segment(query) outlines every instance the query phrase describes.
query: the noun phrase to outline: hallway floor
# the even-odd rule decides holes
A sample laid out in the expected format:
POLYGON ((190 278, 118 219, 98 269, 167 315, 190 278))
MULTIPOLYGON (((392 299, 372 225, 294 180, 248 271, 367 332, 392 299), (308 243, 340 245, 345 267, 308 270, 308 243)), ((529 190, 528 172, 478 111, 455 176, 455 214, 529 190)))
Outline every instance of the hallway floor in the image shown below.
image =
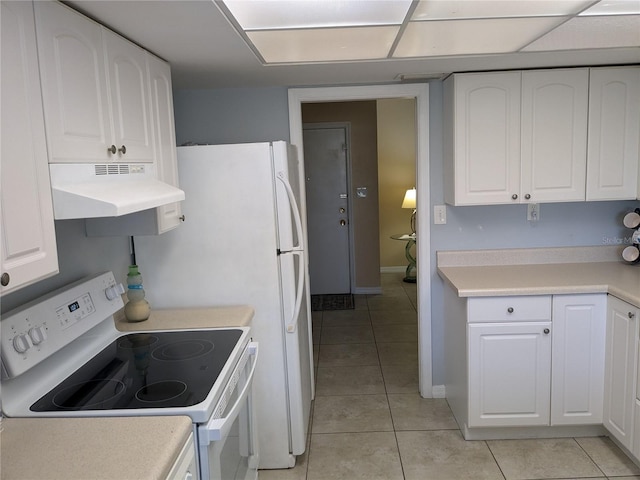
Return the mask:
POLYGON ((464 441, 445 399, 422 399, 418 393, 418 375, 416 285, 402 282, 402 273, 384 273, 382 277, 383 295, 357 295, 355 310, 313 312, 313 329, 316 373, 316 391, 307 453, 299 457, 295 468, 287 470, 260 470, 259 480, 510 480, 567 479, 580 480, 590 478, 640 479, 640 470, 607 437, 487 441, 464 441))

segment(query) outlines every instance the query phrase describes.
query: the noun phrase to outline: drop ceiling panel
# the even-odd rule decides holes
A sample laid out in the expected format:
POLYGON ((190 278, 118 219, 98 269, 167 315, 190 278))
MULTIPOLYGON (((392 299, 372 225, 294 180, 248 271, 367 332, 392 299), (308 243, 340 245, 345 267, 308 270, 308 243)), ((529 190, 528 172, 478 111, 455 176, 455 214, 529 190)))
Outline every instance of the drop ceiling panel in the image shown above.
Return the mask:
POLYGON ((469 18, 490 18, 513 17, 546 16, 558 16, 569 15, 578 13, 593 3, 593 0, 521 0, 515 1, 493 0, 436 0, 434 1, 420 1, 412 16, 412 20, 456 19, 469 18))
POLYGON ((581 15, 617 15, 640 14, 640 0, 603 0, 581 13, 581 15))
POLYGON ((550 30, 566 20, 564 17, 539 17, 529 18, 490 19, 414 22, 409 23, 394 53, 394 57, 420 57, 500 53, 516 51, 538 38, 541 34, 550 30))
POLYGON ((386 58, 389 51, 399 30, 398 26, 375 27, 288 30, 268 31, 251 31, 246 34, 264 58, 267 63, 316 62, 381 59, 386 58))
POLYGON ((615 15, 605 17, 583 16, 574 18, 522 49, 522 52, 568 50, 575 50, 597 48, 631 47, 640 45, 640 15, 615 15))
POLYGON ((224 3, 243 29, 249 30, 306 28, 401 24, 404 19, 411 4, 411 0, 392 0, 364 1, 342 0, 283 0, 261 1, 232 0, 224 3))

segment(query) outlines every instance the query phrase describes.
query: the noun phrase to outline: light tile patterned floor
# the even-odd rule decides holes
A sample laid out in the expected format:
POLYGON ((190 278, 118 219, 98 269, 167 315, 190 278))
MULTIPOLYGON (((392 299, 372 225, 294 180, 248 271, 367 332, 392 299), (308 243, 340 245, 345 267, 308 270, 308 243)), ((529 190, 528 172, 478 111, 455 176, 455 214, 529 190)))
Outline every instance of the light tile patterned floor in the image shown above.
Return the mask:
POLYGON ((259 480, 471 480, 612 479, 621 480, 640 479, 640 470, 606 437, 584 438, 487 441, 464 441, 445 399, 422 399, 418 393, 418 350, 417 346, 416 285, 402 282, 402 273, 384 273, 382 277, 383 295, 356 296, 356 310, 314 312, 313 325, 316 372, 316 399, 314 403, 307 452, 298 458, 296 467, 288 470, 260 470, 259 480))

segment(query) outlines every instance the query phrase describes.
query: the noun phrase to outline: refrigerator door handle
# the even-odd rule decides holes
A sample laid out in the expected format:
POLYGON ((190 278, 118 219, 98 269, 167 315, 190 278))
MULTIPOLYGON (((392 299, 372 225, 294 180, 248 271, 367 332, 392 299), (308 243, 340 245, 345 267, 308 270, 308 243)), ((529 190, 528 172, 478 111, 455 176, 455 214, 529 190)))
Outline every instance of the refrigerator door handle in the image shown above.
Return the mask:
POLYGON ((277 172, 276 178, 281 181, 285 189, 293 215, 296 231, 296 233, 299 244, 292 247, 292 251, 302 251, 304 247, 300 244, 303 242, 303 232, 301 216, 294 193, 290 184, 285 176, 284 172, 277 172))
POLYGON ((296 292, 296 296, 293 313, 291 321, 287 326, 287 333, 295 333, 300 312, 302 300, 304 293, 304 272, 303 251, 293 251, 292 254, 299 256, 298 269, 298 278, 296 292))

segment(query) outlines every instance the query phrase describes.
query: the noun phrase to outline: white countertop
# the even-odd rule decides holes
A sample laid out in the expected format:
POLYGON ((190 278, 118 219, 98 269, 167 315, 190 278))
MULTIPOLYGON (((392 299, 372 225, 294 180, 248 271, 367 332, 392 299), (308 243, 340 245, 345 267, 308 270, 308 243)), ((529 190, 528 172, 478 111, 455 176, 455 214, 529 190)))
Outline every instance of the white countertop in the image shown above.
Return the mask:
POLYGON ((484 296, 598 293, 609 293, 640 308, 640 266, 627 264, 617 258, 617 250, 610 247, 583 247, 560 249, 517 249, 498 251, 438 252, 438 273, 461 297, 484 296))
POLYGON ((161 417, 61 418, 5 418, 2 423, 3 429, 0 439, 0 467, 3 480, 144 480, 165 480, 193 428, 191 418, 184 416, 166 416, 161 417))
POLYGON ((250 326, 254 315, 254 308, 244 305, 237 306, 212 307, 181 309, 151 309, 150 317, 146 320, 141 322, 128 322, 125 318, 122 310, 114 315, 117 330, 125 332, 132 331, 151 330, 188 329, 226 327, 241 327, 250 326))

